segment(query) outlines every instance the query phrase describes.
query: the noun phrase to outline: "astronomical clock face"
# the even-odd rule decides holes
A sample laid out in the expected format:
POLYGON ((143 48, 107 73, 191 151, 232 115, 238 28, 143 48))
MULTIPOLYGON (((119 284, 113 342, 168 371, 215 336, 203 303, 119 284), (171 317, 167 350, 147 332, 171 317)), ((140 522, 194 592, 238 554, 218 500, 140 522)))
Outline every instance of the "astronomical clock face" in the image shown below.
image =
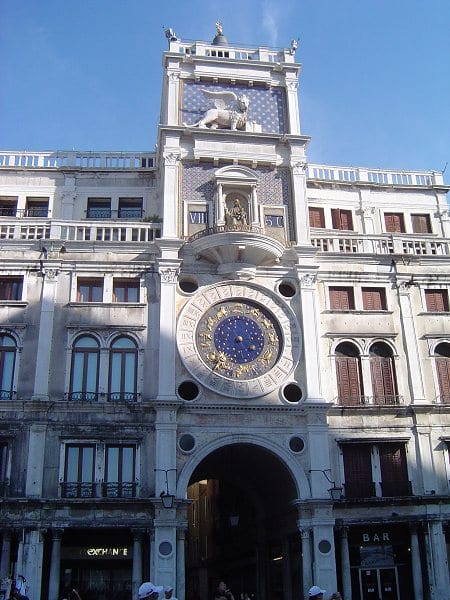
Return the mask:
POLYGON ((300 335, 295 317, 280 298, 250 285, 223 284, 203 290, 187 303, 180 316, 177 337, 179 350, 184 363, 193 376, 207 387, 220 394, 244 398, 264 395, 281 385, 295 367, 300 355, 300 335))

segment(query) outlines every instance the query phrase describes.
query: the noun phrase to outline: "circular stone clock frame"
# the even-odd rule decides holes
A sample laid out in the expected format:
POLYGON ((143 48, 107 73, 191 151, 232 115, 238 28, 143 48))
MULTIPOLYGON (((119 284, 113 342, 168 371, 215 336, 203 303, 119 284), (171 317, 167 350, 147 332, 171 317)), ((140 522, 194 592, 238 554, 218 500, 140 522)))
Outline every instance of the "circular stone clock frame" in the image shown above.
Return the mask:
POLYGON ((274 294, 251 284, 224 283, 203 289, 187 302, 180 313, 177 331, 177 344, 183 362, 189 373, 205 386, 216 393, 237 398, 252 398, 265 395, 278 388, 286 381, 297 364, 301 353, 301 334, 294 314, 284 301, 274 294))

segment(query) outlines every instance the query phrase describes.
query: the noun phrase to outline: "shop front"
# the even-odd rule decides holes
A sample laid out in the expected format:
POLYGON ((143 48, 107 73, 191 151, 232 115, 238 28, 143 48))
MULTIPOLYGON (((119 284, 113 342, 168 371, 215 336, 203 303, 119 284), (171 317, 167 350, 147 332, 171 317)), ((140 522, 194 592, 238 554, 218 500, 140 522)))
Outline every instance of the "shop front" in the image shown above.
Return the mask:
POLYGON ((410 533, 408 527, 402 524, 388 526, 368 527, 353 527, 349 529, 349 543, 353 598, 357 600, 399 600, 413 597, 413 591, 411 563, 410 533))
POLYGON ((132 544, 128 535, 122 533, 117 535, 105 534, 100 533, 96 536, 91 533, 81 535, 73 532, 66 537, 67 541, 61 548, 60 597, 76 600, 73 596, 72 589, 78 590, 82 600, 129 600, 132 595, 132 544))

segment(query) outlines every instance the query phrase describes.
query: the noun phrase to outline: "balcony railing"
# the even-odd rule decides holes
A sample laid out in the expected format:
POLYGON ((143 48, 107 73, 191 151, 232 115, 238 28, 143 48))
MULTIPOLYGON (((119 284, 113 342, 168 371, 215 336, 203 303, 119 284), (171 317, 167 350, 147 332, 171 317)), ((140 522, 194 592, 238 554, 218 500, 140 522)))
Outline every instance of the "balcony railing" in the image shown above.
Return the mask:
POLYGON ((393 395, 386 395, 382 396, 378 395, 372 396, 361 395, 353 396, 338 396, 334 398, 334 402, 344 407, 371 406, 380 406, 401 405, 405 402, 403 396, 397 394, 393 395))
POLYGON ((15 397, 16 392, 11 390, 0 390, 0 400, 13 400, 15 397))
POLYGON ((0 240, 33 240, 48 239, 62 241, 96 241, 119 242, 152 242, 156 239, 161 237, 162 224, 153 222, 131 223, 103 223, 84 221, 70 221, 51 220, 44 222, 26 223, 14 221, 6 222, 0 222, 0 240))
POLYGON ((407 254, 411 255, 444 256, 450 255, 450 240, 447 238, 439 238, 427 239, 393 235, 392 234, 376 236, 367 235, 349 235, 334 233, 319 234, 317 229, 312 232, 311 239, 312 245, 322 252, 358 254, 407 254))
POLYGON ((106 395, 107 401, 112 402, 137 402, 140 395, 138 393, 130 392, 111 392, 106 395))
POLYGON ((156 163, 156 154, 147 152, 79 152, 75 151, 61 152, 16 152, 0 151, 0 168, 66 169, 71 168, 89 170, 130 170, 153 169, 156 163))
POLYGON ((6 480, 0 481, 0 497, 6 497, 9 495, 10 483, 8 479, 4 479, 6 480))
POLYGON ((193 235, 189 237, 189 241, 192 241, 211 235, 231 232, 246 233, 252 233, 270 235, 265 229, 257 226, 249 225, 216 225, 197 232, 193 235))
POLYGON ((131 482, 61 482, 61 496, 64 498, 97 498, 101 497, 106 498, 136 498, 138 482, 136 480, 131 482))
POLYGON ((65 395, 67 400, 71 401, 82 402, 97 402, 99 398, 99 394, 96 392, 70 392, 65 395))
POLYGON ((409 171, 387 170, 374 169, 358 167, 345 167, 313 164, 309 164, 307 172, 308 179, 313 179, 345 183, 360 182, 382 185, 405 186, 417 186, 424 187, 444 184, 442 172, 422 171, 409 171))
POLYGON ((87 219, 112 219, 116 218, 123 219, 136 220, 140 220, 144 217, 144 212, 142 208, 121 207, 117 210, 114 210, 108 207, 101 208, 99 207, 88 207, 86 214, 87 219))

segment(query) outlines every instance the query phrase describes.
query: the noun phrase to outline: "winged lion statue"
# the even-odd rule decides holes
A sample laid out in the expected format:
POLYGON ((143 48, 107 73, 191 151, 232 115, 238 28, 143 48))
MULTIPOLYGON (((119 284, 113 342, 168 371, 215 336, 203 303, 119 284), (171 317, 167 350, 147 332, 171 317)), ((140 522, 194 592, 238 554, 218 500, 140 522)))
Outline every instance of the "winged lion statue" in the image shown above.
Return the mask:
POLYGON ((202 93, 208 98, 212 99, 214 107, 207 110, 199 120, 190 126, 192 127, 207 128, 215 129, 219 128, 235 130, 238 129, 244 129, 246 124, 249 104, 249 98, 245 95, 238 95, 230 91, 210 91, 202 88, 202 93))

